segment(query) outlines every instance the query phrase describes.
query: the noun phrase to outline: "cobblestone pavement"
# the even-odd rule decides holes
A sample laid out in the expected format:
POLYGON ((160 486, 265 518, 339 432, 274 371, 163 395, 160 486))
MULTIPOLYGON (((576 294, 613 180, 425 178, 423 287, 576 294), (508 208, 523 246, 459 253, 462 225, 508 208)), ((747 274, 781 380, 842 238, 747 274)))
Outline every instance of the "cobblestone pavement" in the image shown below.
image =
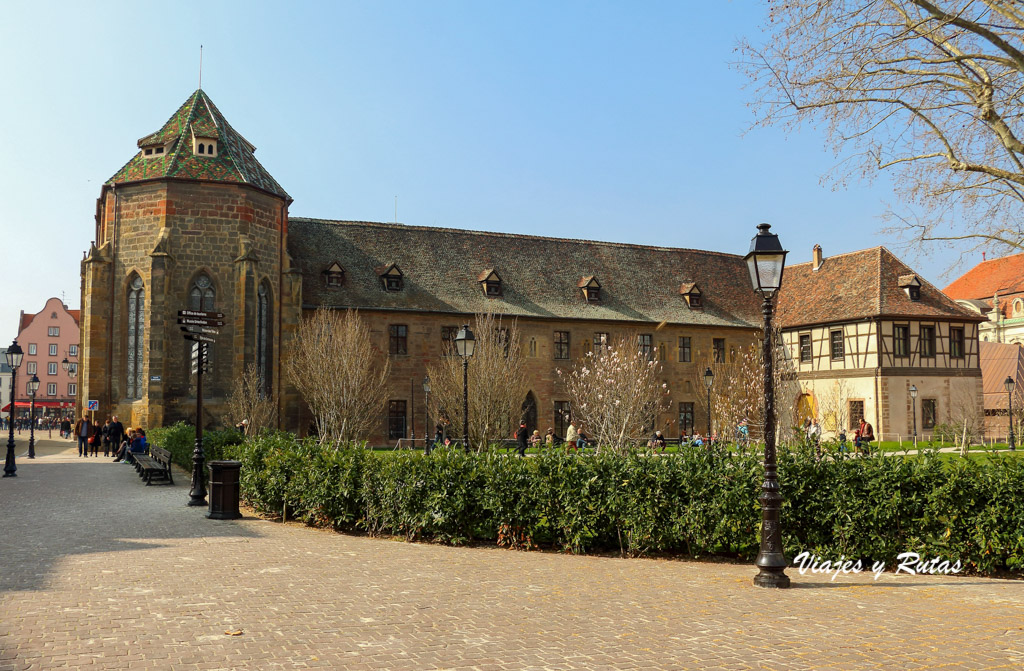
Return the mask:
POLYGON ((187 508, 187 475, 179 473, 176 486, 144 486, 131 468, 103 459, 79 458, 68 442, 43 440, 36 460, 19 459, 18 477, 0 480, 0 506, 4 526, 0 549, 0 669, 480 669, 1018 669, 1024 667, 1024 582, 949 576, 841 576, 835 581, 790 569, 793 589, 776 591, 753 588, 751 566, 660 560, 629 560, 483 548, 455 548, 349 536, 256 519, 210 521, 201 509, 187 508))

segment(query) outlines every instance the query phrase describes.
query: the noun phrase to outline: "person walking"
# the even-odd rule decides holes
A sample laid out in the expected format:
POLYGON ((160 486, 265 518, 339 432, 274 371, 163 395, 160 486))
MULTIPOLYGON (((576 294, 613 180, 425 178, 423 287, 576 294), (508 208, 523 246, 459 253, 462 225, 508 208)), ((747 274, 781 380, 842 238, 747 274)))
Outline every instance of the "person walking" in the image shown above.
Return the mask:
MULTIPOLYGON (((109 435, 110 450, 112 454, 117 454, 125 436, 125 430, 123 425, 119 420, 118 416, 114 415, 110 424, 109 435)), ((106 453, 105 451, 105 456, 110 456, 106 453)))
POLYGON ((521 421, 518 430, 516 431, 517 449, 518 455, 521 457, 525 457, 525 452, 527 448, 529 432, 526 425, 525 421, 521 421))
POLYGON ((82 419, 77 422, 75 428, 75 435, 78 441, 78 449, 80 458, 88 455, 88 440, 92 433, 92 426, 87 415, 83 415, 82 419))
POLYGON ((566 432, 565 438, 566 448, 576 447, 576 442, 578 438, 578 433, 575 424, 571 421, 566 432))

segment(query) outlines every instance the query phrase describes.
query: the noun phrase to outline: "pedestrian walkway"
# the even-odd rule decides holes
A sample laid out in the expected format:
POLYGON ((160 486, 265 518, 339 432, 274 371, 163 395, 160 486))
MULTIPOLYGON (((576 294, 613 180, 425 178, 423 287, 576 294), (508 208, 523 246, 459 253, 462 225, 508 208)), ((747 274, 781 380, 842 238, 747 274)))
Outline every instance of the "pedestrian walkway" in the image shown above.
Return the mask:
POLYGON ((202 509, 187 508, 188 476, 181 472, 174 486, 144 486, 131 467, 100 458, 80 458, 71 442, 42 440, 35 460, 18 459, 18 477, 0 480, 3 531, 0 543, 0 670, 25 669, 453 669, 504 671, 527 669, 1017 669, 1024 667, 1024 582, 949 576, 843 576, 803 575, 790 568, 793 589, 776 591, 752 587, 753 569, 748 565, 518 552, 492 548, 457 548, 351 536, 252 518, 235 521, 208 521, 202 509))

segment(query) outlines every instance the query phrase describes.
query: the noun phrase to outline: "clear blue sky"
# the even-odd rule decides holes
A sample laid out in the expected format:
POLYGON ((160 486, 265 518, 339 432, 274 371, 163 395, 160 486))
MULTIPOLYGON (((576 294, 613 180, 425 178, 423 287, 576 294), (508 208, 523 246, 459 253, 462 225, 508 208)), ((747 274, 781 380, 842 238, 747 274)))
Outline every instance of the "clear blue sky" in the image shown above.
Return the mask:
POLYGON ((742 75, 730 67, 739 36, 758 37, 766 5, 754 2, 464 2, 5 2, 0 36, 4 104, 0 106, 0 223, 4 248, 0 270, 0 344, 15 336, 18 310, 38 311, 47 297, 65 293, 70 308, 79 308, 79 262, 93 237, 95 204, 101 184, 136 153, 136 139, 158 129, 198 85, 199 45, 204 44, 203 87, 236 129, 258 148, 257 157, 293 197, 292 215, 392 222, 405 223, 708 249, 744 254, 758 222, 770 222, 796 263, 809 260, 812 244, 821 243, 827 256, 885 243, 937 284, 957 256, 945 250, 921 259, 877 233, 893 190, 886 179, 834 188, 820 180, 837 161, 813 127, 789 136, 775 130, 746 132, 752 117, 742 75))

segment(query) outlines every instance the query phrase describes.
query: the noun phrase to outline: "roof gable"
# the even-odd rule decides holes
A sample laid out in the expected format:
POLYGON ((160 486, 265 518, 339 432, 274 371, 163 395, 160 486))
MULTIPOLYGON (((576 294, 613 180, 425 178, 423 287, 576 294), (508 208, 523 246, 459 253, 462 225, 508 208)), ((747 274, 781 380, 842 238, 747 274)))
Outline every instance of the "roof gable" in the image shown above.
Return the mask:
POLYGON ((171 146, 167 153, 157 156, 145 156, 141 151, 107 181, 107 185, 163 178, 178 178, 249 184, 262 190, 289 200, 289 196, 254 156, 255 147, 235 131, 202 89, 197 89, 159 130, 138 140, 138 147, 171 146), (192 137, 218 140, 217 155, 193 156, 191 145, 192 137))

